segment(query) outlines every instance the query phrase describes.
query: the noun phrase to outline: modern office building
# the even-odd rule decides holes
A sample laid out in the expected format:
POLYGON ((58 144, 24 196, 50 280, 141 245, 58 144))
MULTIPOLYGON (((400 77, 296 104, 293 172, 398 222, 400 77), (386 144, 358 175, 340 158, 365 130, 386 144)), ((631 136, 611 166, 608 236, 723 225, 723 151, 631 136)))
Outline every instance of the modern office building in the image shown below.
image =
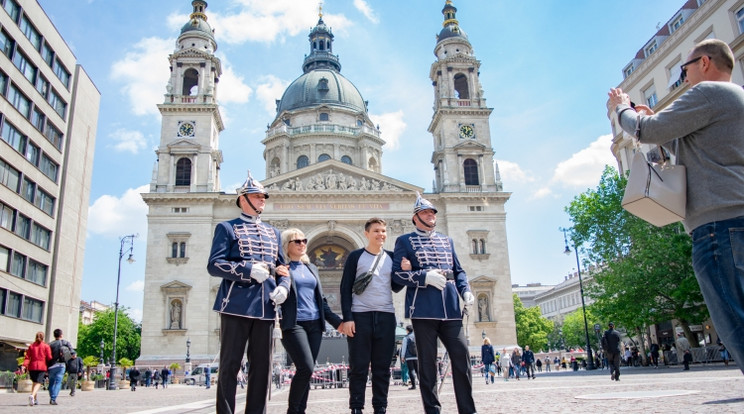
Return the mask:
POLYGON ((61 35, 36 0, 0 0, 0 48, 0 135, 0 243, 0 370, 16 368, 15 358, 33 339, 37 331, 43 331, 49 339, 54 329, 60 328, 74 345, 77 336, 88 208, 100 94, 61 35))

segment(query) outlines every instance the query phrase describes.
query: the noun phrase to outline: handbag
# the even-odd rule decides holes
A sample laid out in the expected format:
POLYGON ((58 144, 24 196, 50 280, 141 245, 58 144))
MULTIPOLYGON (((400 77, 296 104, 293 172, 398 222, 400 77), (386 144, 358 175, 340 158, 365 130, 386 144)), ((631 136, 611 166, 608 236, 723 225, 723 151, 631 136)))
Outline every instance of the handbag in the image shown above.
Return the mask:
POLYGON ((372 278, 381 258, 386 252, 382 250, 376 259, 373 265, 370 270, 366 272, 362 275, 356 278, 352 286, 353 293, 357 295, 361 295, 370 283, 372 278))
POLYGON ((675 165, 670 163, 662 148, 658 148, 662 155, 662 163, 658 165, 648 162, 641 151, 636 150, 632 160, 627 184, 621 204, 623 208, 632 214, 658 227, 684 220, 686 211, 686 168, 682 165, 675 165))

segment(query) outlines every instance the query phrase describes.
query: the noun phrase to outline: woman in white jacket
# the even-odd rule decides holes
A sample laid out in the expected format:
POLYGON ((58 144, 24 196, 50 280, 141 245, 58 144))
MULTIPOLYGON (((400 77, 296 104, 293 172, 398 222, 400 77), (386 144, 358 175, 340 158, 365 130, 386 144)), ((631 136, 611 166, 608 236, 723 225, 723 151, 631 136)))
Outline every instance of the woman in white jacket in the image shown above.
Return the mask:
POLYGON ((505 347, 502 351, 499 361, 503 375, 504 381, 508 381, 509 373, 510 369, 508 368, 512 367, 512 362, 509 354, 505 347))

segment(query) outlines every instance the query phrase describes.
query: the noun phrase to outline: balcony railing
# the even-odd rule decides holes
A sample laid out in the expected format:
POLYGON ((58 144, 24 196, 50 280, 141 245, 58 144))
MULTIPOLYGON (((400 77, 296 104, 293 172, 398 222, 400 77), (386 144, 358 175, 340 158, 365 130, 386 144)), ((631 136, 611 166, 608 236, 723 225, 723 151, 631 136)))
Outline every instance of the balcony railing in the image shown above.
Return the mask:
POLYGON ((299 127, 291 127, 284 125, 273 129, 268 132, 268 137, 282 134, 286 134, 291 136, 301 134, 321 133, 338 134, 353 136, 357 136, 363 133, 371 135, 379 138, 380 134, 379 130, 367 126, 357 127, 351 127, 334 124, 313 124, 299 127))

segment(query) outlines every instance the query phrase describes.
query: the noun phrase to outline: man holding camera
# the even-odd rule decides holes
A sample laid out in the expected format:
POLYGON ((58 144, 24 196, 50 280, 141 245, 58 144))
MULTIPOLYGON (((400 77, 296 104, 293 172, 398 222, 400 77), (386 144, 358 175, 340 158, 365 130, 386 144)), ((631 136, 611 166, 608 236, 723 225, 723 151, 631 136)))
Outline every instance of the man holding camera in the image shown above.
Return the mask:
POLYGON ((372 391, 372 403, 375 414, 382 414, 386 413, 390 374, 390 366, 395 350, 395 334, 396 320, 391 291, 400 291, 404 287, 392 281, 391 277, 392 263, 392 252, 382 249, 387 237, 385 220, 378 218, 371 218, 365 224, 364 234, 368 241, 367 246, 350 253, 345 263, 340 287, 341 303, 343 318, 343 332, 347 337, 349 352, 349 391, 350 395, 349 404, 352 414, 361 414, 364 407, 368 370, 371 363, 372 391))
POLYGON ((412 220, 416 228, 414 232, 400 236, 396 241, 393 264, 394 280, 407 286, 405 316, 411 319, 416 335, 420 388, 425 414, 440 414, 441 408, 437 393, 437 337, 441 340, 450 358, 457 406, 459 414, 472 414, 476 412, 472 394, 472 375, 470 369, 470 357, 464 332, 460 302, 460 295, 466 307, 473 306, 474 300, 465 271, 460 266, 451 238, 435 231, 437 209, 428 201, 418 195, 414 208, 412 220), (412 270, 406 270, 403 266, 409 262, 412 270))

